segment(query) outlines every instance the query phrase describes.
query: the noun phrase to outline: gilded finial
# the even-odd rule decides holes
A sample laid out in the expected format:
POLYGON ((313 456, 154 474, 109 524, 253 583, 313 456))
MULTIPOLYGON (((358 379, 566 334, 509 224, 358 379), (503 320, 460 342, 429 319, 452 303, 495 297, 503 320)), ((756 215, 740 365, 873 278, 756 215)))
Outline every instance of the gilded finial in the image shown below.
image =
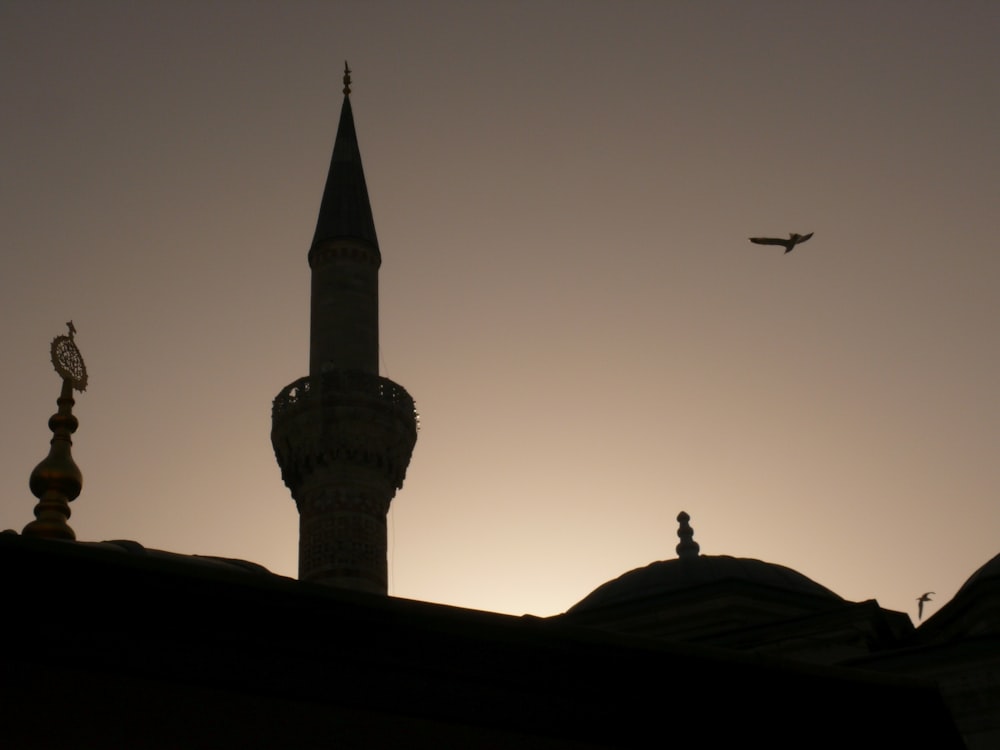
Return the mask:
POLYGON ((69 381, 72 387, 78 391, 82 392, 86 389, 87 381, 87 373, 84 361, 80 352, 74 341, 74 337, 77 331, 71 319, 66 325, 69 331, 68 335, 57 336, 51 343, 51 360, 56 371, 64 381, 69 381))
POLYGON ((676 551, 679 559, 692 559, 698 557, 699 553, 700 547, 693 539, 693 530, 689 523, 690 517, 688 513, 682 511, 677 517, 679 524, 677 535, 681 540, 676 547, 676 551))
POLYGON ((71 514, 69 503, 79 495, 82 488, 82 474, 71 456, 72 435, 78 427, 78 419, 71 413, 74 404, 73 389, 83 392, 87 383, 86 367, 74 340, 76 329, 70 320, 67 324, 69 334, 55 337, 51 345, 51 357, 54 368, 62 379, 62 388, 57 402, 58 410, 49 420, 49 427, 53 434, 48 456, 39 463, 31 473, 29 484, 32 494, 39 500, 34 510, 35 520, 23 528, 23 535, 41 538, 74 540, 76 534, 67 522, 71 514))
POLYGON ((345 61, 343 81, 344 85, 343 92, 345 96, 349 95, 351 92, 350 83, 351 85, 351 76, 350 78, 351 71, 346 60, 345 61))

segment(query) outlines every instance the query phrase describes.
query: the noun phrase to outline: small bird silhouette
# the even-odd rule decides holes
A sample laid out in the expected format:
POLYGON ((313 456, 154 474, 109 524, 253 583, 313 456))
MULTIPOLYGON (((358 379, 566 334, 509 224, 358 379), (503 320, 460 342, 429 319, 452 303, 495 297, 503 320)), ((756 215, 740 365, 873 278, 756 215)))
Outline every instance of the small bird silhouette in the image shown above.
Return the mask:
POLYGON ((805 242, 813 236, 812 232, 804 235, 790 232, 789 239, 785 239, 764 237, 753 237, 749 238, 752 243, 768 245, 777 245, 785 247, 785 254, 789 253, 798 244, 805 242))
POLYGON ((918 606, 918 620, 922 620, 923 607, 925 602, 931 602, 930 596, 936 592, 930 591, 926 592, 917 598, 918 606))

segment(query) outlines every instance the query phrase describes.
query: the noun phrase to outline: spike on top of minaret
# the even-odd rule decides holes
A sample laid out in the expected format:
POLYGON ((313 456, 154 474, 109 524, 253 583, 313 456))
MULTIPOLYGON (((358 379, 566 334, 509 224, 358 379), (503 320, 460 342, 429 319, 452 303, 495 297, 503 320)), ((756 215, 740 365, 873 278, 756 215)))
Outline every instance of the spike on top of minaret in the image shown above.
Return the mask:
POLYGON ((698 557, 699 553, 700 547, 693 539, 693 528, 689 525, 690 517, 688 513, 683 511, 676 517, 679 524, 677 535, 681 540, 676 547, 676 551, 679 559, 692 559, 698 557))
POLYGON ((351 76, 350 78, 351 71, 349 67, 348 63, 345 59, 343 82, 344 83, 343 94, 348 97, 351 92, 351 76))

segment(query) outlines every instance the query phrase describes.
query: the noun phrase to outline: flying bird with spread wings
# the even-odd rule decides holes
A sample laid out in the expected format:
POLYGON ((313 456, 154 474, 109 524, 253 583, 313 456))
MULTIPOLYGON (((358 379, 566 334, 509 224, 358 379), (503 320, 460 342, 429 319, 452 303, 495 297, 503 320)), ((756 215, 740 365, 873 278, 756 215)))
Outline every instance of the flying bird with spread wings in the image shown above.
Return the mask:
POLYGON ((936 592, 928 591, 930 592, 926 592, 917 598, 918 606, 918 620, 921 620, 922 618, 924 603, 931 601, 930 596, 936 592))
POLYGON ((753 237, 749 238, 752 243, 767 245, 777 245, 785 247, 785 254, 789 253, 798 244, 805 242, 813 236, 813 232, 803 235, 796 233, 790 233, 789 238, 785 239, 765 237, 753 237))

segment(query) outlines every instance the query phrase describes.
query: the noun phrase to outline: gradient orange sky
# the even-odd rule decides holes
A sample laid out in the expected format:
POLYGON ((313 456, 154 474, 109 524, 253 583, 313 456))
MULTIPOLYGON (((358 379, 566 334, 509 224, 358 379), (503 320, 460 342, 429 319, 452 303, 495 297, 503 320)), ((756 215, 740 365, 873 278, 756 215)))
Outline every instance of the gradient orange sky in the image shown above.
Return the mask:
POLYGON ((382 371, 416 398, 422 426, 407 479, 390 512, 390 594, 497 611, 546 615, 563 611, 607 579, 674 553, 677 512, 689 511, 703 553, 754 557, 791 566, 850 600, 870 599, 915 616, 915 597, 932 589, 942 603, 1000 547, 997 379, 1000 264, 995 226, 1000 182, 1000 4, 993 2, 397 2, 6 2, 0 3, 0 219, 3 229, 0 342, 3 348, 0 528, 21 529, 33 516, 28 473, 46 453, 59 382, 49 363, 48 343, 74 319, 91 384, 77 400, 74 454, 85 480, 70 521, 80 540, 134 539, 151 548, 250 559, 279 574, 296 575, 298 517, 269 445, 270 399, 308 369, 308 252, 341 106, 343 59, 354 71, 353 107, 381 248, 382 371), (815 238, 790 254, 746 242, 750 235, 813 231, 815 238))

